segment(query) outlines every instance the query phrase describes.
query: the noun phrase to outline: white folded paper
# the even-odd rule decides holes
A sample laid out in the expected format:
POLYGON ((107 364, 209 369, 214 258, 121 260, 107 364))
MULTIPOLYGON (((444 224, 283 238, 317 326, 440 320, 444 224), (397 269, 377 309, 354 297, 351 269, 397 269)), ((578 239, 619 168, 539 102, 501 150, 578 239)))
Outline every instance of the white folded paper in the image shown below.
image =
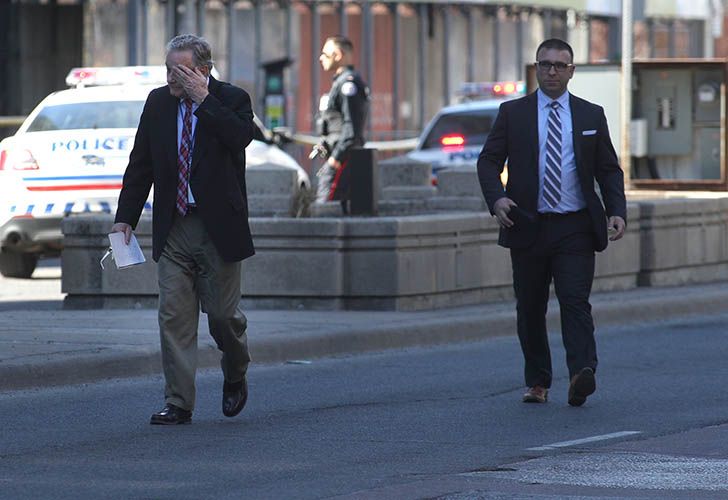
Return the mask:
POLYGON ((133 232, 128 245, 124 241, 124 232, 113 232, 108 235, 111 247, 109 252, 101 259, 101 266, 103 269, 103 260, 111 253, 112 258, 115 262, 118 269, 126 268, 135 265, 145 263, 145 258, 136 238, 133 232))

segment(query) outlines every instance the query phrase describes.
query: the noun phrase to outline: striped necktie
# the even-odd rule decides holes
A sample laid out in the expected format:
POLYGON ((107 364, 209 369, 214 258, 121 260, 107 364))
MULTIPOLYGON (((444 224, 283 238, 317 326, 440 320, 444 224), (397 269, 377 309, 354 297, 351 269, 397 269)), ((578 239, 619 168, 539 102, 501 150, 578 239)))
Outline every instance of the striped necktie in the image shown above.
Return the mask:
POLYGON ((558 109, 560 105, 558 101, 554 101, 549 104, 551 108, 548 115, 547 124, 546 157, 543 187, 543 197, 548 207, 555 208, 558 204, 561 198, 561 159, 562 129, 558 109))
POLYGON ((191 157, 192 119, 192 101, 188 99, 183 99, 182 102, 185 108, 183 120, 183 125, 180 144, 178 154, 178 183, 176 207, 178 212, 183 216, 187 214, 188 194, 189 174, 191 157))

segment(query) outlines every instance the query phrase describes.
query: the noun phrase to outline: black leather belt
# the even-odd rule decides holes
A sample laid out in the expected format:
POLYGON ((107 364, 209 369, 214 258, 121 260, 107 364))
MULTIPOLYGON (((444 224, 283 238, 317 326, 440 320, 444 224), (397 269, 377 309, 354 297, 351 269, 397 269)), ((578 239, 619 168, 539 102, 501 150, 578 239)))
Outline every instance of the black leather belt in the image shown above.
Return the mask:
POLYGON ((543 219, 555 219, 564 218, 570 216, 586 213, 586 209, 581 209, 581 210, 569 212, 540 212, 539 217, 543 219))

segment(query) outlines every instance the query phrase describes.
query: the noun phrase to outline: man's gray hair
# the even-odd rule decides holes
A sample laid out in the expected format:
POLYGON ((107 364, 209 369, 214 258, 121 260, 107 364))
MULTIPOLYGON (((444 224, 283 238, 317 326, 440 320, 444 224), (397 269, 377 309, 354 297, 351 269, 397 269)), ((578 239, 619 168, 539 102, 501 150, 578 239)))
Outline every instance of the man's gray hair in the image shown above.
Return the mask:
POLYGON ((166 49, 168 53, 174 51, 191 51, 193 56, 193 63, 197 66, 207 66, 210 70, 213 67, 212 52, 209 42, 203 38, 192 34, 182 34, 175 37, 168 42, 166 49))

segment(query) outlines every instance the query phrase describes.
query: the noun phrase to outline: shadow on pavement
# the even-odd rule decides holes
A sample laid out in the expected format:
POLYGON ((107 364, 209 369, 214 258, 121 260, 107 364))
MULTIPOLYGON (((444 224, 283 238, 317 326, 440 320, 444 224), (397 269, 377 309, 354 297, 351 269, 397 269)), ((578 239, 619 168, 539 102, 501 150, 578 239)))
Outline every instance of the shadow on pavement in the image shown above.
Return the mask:
POLYGON ((63 299, 57 300, 29 300, 7 301, 0 301, 0 311, 27 311, 50 310, 63 310, 63 299))

